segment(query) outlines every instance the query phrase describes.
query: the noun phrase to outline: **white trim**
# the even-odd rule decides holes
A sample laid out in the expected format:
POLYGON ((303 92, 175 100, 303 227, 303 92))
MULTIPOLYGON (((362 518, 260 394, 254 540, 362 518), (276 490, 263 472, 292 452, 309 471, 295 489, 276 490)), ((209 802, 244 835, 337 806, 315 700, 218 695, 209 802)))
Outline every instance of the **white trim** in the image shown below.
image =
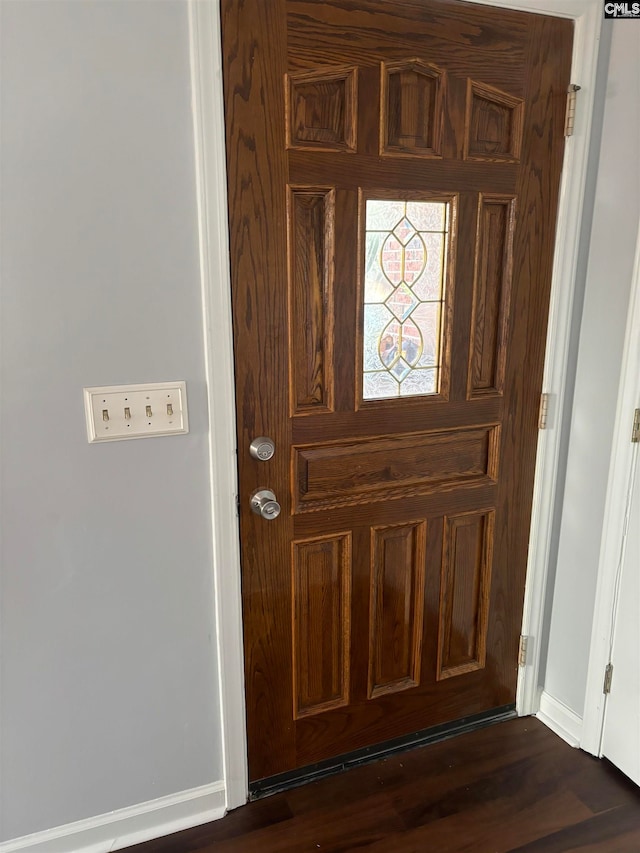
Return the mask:
POLYGON ((629 478, 637 448, 630 440, 633 412, 640 403, 640 233, 639 227, 634 267, 613 437, 613 443, 604 512, 603 531, 599 561, 586 691, 582 748, 595 755, 600 755, 606 702, 602 689, 605 668, 609 661, 613 629, 615 622, 614 604, 616 581, 624 538, 625 516, 629 478))
POLYGON ((571 17, 575 19, 574 46, 571 81, 581 86, 573 136, 567 140, 560 194, 543 388, 551 396, 547 429, 540 431, 537 452, 527 576, 524 604, 522 633, 529 637, 529 658, 526 665, 519 670, 516 702, 519 715, 533 714, 538 710, 541 690, 539 684, 541 637, 543 631, 553 524, 556 511, 557 476, 561 454, 561 427, 559 413, 564 410, 571 328, 587 171, 602 12, 600 0, 546 0, 543 7, 535 0, 523 0, 513 5, 523 9, 571 17))
POLYGON ((581 19, 584 15, 597 9, 600 13, 599 17, 602 17, 602 6, 593 0, 471 0, 473 2, 537 14, 561 17, 577 20, 581 19))
POLYGON ((225 793, 223 780, 94 817, 0 843, 0 853, 13 853, 17 851, 28 851, 32 853, 107 853, 219 819, 225 815, 225 793))
POLYGON ((189 0, 190 46, 192 88, 205 350, 210 431, 209 436, 213 555, 223 763, 228 810, 246 803, 248 789, 239 539, 236 505, 237 484, 234 381, 227 209, 224 112, 223 107, 221 39, 219 6, 217 2, 189 0))
POLYGON ((581 718, 570 708, 547 692, 543 691, 540 697, 540 706, 536 717, 571 746, 575 748, 580 746, 583 722, 581 718))
MULTIPOLYGON (((231 500, 236 488, 233 367, 231 337, 229 266, 221 70, 220 24, 218 0, 190 0, 191 42, 205 326, 211 425, 211 470, 219 655, 221 678, 225 778, 228 786, 229 809, 245 801, 248 782, 245 729, 238 527, 231 500)), ((552 395, 557 412, 563 405, 584 193, 585 186, 602 11, 600 0, 481 0, 487 5, 566 17, 575 21, 572 81, 581 86, 574 136, 567 142, 561 188, 544 383, 544 389, 552 395)), ((540 633, 542 629, 558 465, 560 457, 560 430, 551 413, 550 427, 541 433, 538 449, 527 580, 522 631, 530 636, 530 662, 519 671, 517 705, 519 714, 535 713, 539 701, 540 633)))

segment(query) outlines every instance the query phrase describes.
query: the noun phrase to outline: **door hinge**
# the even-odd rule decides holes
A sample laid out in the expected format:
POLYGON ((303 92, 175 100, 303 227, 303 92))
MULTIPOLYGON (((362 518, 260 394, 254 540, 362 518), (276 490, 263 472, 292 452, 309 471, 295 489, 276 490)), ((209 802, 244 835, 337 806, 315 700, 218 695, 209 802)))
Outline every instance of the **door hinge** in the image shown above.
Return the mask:
POLYGON ((568 88, 567 93, 567 98, 564 133, 565 137, 572 136, 574 132, 575 114, 576 109, 577 93, 581 87, 572 83, 568 88))
POLYGON ((613 664, 609 663, 606 667, 605 672, 603 688, 603 694, 610 694, 611 690, 612 679, 613 673, 613 664))
POLYGON ((240 512, 240 496, 236 493, 235 499, 236 513, 239 518, 240 512))
POLYGON ((518 666, 522 667, 526 665, 527 661, 527 653, 528 647, 529 637, 525 635, 521 635, 520 637, 518 657, 518 666))
POLYGON ((549 393, 541 393, 540 403, 538 427, 541 430, 547 429, 550 395, 549 393))
POLYGON ((636 443, 640 442, 640 408, 635 408, 631 439, 632 443, 636 443))

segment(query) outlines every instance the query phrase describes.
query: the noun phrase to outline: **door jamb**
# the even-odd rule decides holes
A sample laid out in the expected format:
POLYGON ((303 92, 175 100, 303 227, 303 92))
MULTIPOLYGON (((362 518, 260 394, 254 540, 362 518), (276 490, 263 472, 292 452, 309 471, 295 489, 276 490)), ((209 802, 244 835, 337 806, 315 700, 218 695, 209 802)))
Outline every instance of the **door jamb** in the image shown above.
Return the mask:
MULTIPOLYGON (((226 181, 225 136, 222 81, 221 33, 219 0, 189 0, 190 51, 203 315, 209 421, 210 478, 212 513, 212 556, 215 593, 222 747, 227 810, 246 803, 248 789, 239 539, 236 505, 237 489, 234 383, 226 181)), ((558 465, 561 451, 559 417, 565 401, 568 354, 592 116, 598 48, 602 13, 600 0, 476 0, 483 4, 569 18, 575 22, 571 81, 582 86, 574 133, 567 143, 561 184, 543 389, 551 395, 554 404, 548 428, 539 435, 523 623, 523 633, 531 637, 527 665, 520 668, 516 700, 519 715, 536 713, 539 704, 540 636, 543 625, 558 465)))
POLYGON ((540 683, 541 657, 541 638, 545 629, 546 607, 554 521, 561 508, 558 498, 558 474, 562 451, 561 415, 564 410, 568 391, 567 378, 573 309, 579 260, 583 208, 590 144, 600 35, 603 15, 600 0, 481 0, 487 4, 574 19, 574 36, 571 82, 581 87, 573 135, 566 140, 560 190, 543 383, 543 391, 550 395, 546 429, 539 430, 523 615, 522 634, 528 637, 526 665, 519 667, 516 697, 516 705, 519 716, 534 714, 539 710, 542 687, 540 683))
POLYGON ((603 533, 600 551, 583 721, 580 747, 597 756, 601 755, 605 721, 606 697, 603 691, 604 669, 609 662, 616 617, 616 588, 624 554, 627 501, 630 496, 630 475, 640 448, 630 441, 632 413, 640 404, 640 226, 637 239, 626 332, 613 436, 613 442, 602 529, 603 533))
POLYGON ((209 423, 209 444, 212 541, 218 681, 221 739, 227 811, 247 803, 248 774, 245 709, 242 609, 240 575, 235 400, 228 215, 227 211, 224 107, 223 103, 220 7, 218 0, 188 0, 192 100, 203 320, 209 423))

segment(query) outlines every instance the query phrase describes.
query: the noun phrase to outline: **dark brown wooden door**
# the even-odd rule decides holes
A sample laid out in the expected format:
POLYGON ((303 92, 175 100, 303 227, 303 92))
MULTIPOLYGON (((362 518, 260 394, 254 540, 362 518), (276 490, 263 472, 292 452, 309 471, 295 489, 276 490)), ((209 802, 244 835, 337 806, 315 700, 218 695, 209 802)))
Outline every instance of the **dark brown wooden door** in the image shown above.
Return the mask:
POLYGON ((244 626, 250 779, 257 780, 514 702, 543 363, 572 34, 569 21, 446 0, 222 0, 237 403, 244 626), (283 508, 279 517, 267 521, 249 510, 253 492, 272 488, 283 508), (251 458, 248 445, 261 434, 273 438, 277 452, 268 462, 251 458))

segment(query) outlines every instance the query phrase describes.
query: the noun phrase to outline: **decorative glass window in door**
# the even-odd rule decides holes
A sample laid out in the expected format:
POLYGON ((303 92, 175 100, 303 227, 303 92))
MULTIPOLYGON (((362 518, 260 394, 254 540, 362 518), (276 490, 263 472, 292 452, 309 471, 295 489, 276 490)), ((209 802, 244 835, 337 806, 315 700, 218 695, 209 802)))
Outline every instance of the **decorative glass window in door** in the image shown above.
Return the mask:
POLYGON ((365 235, 363 368, 363 400, 437 394, 439 389, 441 361, 445 271, 450 212, 448 203, 399 200, 371 200, 366 200, 365 235))

